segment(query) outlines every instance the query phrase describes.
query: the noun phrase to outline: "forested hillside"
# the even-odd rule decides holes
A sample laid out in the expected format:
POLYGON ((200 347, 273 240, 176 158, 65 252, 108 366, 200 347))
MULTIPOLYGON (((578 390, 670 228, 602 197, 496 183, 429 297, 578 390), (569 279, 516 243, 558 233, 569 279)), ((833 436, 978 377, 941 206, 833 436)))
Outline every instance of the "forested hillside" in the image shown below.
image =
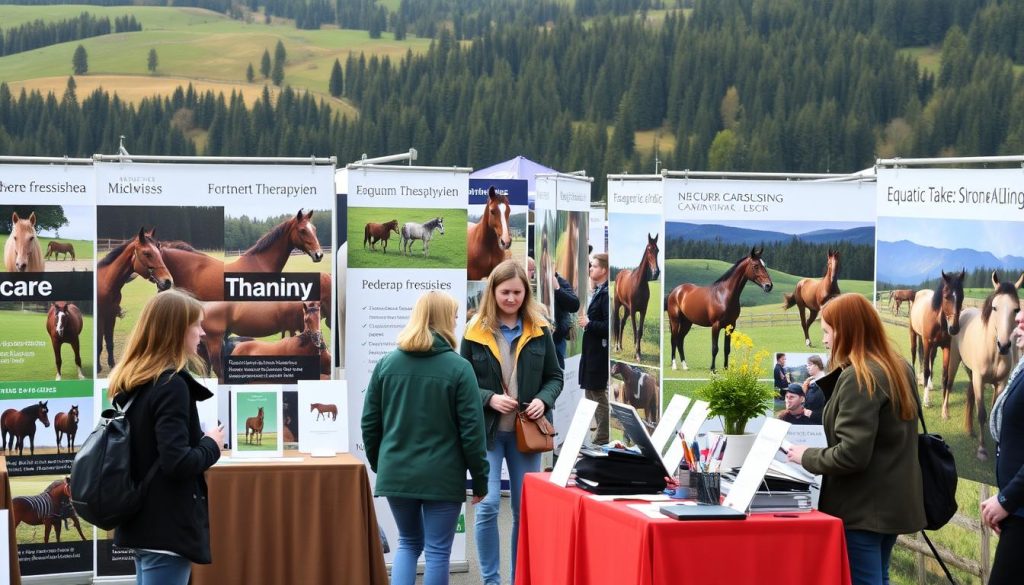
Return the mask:
POLYGON ((589 1, 403 0, 396 2, 319 3, 313 0, 252 0, 245 9, 292 16, 319 5, 339 20, 339 7, 363 6, 365 13, 385 14, 384 34, 409 33, 435 37, 428 52, 396 60, 356 54, 340 61, 339 94, 360 112, 345 119, 303 92, 284 91, 277 100, 268 93, 251 108, 236 96, 201 95, 184 87, 177 94, 130 105, 103 91, 80 97, 70 90, 63 95, 14 94, 0 83, 0 154, 81 156, 116 151, 117 135, 124 135, 132 153, 149 154, 270 155, 337 155, 340 162, 417 147, 421 164, 484 166, 521 154, 562 170, 586 169, 593 176, 622 172, 652 172, 656 154, 666 169, 852 172, 871 165, 877 156, 991 155, 1024 153, 1024 3, 1007 0, 699 0, 695 2, 589 1), (635 144, 639 131, 655 136, 656 149, 635 144), (518 17, 508 7, 525 7, 518 17))

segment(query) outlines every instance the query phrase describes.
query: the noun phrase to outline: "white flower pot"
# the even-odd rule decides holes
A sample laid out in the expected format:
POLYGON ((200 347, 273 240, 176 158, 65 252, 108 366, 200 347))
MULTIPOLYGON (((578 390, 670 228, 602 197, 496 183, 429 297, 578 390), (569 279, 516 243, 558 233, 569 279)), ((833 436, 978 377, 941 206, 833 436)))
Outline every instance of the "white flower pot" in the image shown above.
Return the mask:
MULTIPOLYGON (((746 433, 741 435, 725 435, 726 443, 721 465, 721 470, 725 471, 733 468, 742 466, 756 439, 757 435, 753 433, 746 433)), ((711 437, 710 445, 715 443, 715 437, 711 437)), ((709 435, 716 435, 719 433, 709 433, 709 435)))

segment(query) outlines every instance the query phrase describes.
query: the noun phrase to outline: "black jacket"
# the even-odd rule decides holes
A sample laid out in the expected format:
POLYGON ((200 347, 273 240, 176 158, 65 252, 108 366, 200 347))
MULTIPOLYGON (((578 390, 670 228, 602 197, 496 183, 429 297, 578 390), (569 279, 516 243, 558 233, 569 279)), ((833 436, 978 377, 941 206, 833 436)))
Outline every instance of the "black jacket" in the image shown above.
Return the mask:
POLYGON ((131 429, 132 477, 138 481, 143 480, 152 465, 161 466, 147 489, 141 512, 115 530, 115 542, 118 546, 171 551, 199 564, 211 563, 207 485, 203 474, 220 458, 220 448, 212 438, 205 437, 200 428, 196 402, 210 398, 213 394, 185 372, 174 373, 169 370, 161 374, 156 383, 143 386, 115 398, 115 403, 123 406, 132 396, 137 396, 125 414, 131 429))
POLYGON ((576 293, 569 282, 559 275, 555 274, 559 287, 554 293, 554 304, 555 328, 551 335, 555 344, 567 339, 572 327, 572 314, 579 310, 580 303, 576 293))
POLYGON ((598 390, 606 388, 608 380, 609 356, 608 344, 609 334, 609 310, 608 285, 607 281, 596 289, 587 309, 588 324, 584 330, 580 365, 579 370, 579 383, 581 388, 591 390, 598 390))
POLYGON ((1003 391, 1009 393, 1002 407, 1002 422, 996 460, 996 477, 1001 505, 1010 513, 1024 518, 1024 375, 1018 375, 1010 386, 1003 391))

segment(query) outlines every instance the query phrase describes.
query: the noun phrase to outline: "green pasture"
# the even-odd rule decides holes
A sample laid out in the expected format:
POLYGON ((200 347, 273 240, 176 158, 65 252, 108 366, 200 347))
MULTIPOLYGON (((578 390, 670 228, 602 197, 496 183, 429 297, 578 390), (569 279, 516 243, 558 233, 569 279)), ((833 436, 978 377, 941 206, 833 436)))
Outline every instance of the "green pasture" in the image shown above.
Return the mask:
POLYGON ((349 208, 348 214, 349 268, 434 268, 465 269, 467 254, 466 247, 467 223, 465 209, 368 208, 349 208), (378 242, 375 250, 363 246, 365 225, 370 222, 383 223, 397 218, 399 232, 404 223, 411 221, 422 223, 439 216, 444 219, 445 235, 435 230, 430 244, 429 257, 423 257, 422 240, 413 240, 411 256, 403 256, 400 252, 401 235, 391 232, 386 255, 383 251, 383 242, 378 242))
MULTIPOLYGON (((73 245, 75 252, 75 256, 77 260, 89 260, 93 259, 93 242, 89 240, 73 240, 61 238, 55 238, 39 237, 38 239, 44 258, 50 241, 56 240, 63 243, 69 243, 73 245)), ((64 253, 57 255, 61 260, 54 260, 52 256, 47 262, 61 262, 65 259, 64 253)), ((6 244, 9 234, 1 235, 0 239, 6 244)), ((6 272, 6 265, 0 262, 0 272, 6 272)), ((70 256, 66 256, 66 260, 71 261, 70 256)))
POLYGON ((246 444, 246 432, 236 433, 236 440, 233 446, 233 450, 238 451, 247 451, 251 452, 260 451, 275 451, 277 444, 277 432, 263 432, 261 445, 246 444))
POLYGON ((409 51, 422 52, 429 46, 429 39, 408 38, 397 42, 390 33, 383 33, 381 39, 370 39, 366 31, 330 29, 314 30, 297 30, 290 22, 265 25, 258 16, 259 22, 245 23, 210 11, 190 8, 124 6, 120 7, 68 6, 0 6, 0 22, 6 23, 4 28, 39 18, 50 21, 66 19, 86 11, 93 15, 114 17, 132 13, 143 26, 143 31, 108 35, 59 44, 0 58, 0 79, 11 82, 71 74, 71 57, 79 43, 87 50, 90 75, 131 75, 150 76, 147 66, 147 54, 152 47, 157 50, 159 62, 158 74, 162 76, 179 76, 187 78, 244 82, 247 65, 251 63, 258 70, 264 49, 273 54, 277 41, 282 41, 287 52, 285 82, 294 87, 305 87, 325 96, 331 68, 336 58, 344 64, 349 52, 392 56, 396 61, 409 51))
MULTIPOLYGON (((51 380, 55 378, 56 369, 52 347, 46 328, 46 313, 15 310, 0 311, 0 323, 3 323, 3 339, 10 341, 22 341, 43 342, 39 347, 5 348, 2 352, 13 351, 32 353, 33 356, 12 358, 25 361, 18 363, 3 364, 0 368, 0 381, 51 380)), ((80 337, 80 351, 83 373, 89 379, 92 375, 93 354, 94 350, 92 333, 93 329, 93 316, 83 314, 83 331, 80 337)), ((71 380, 77 379, 74 357, 74 353, 69 344, 63 344, 62 349, 63 369, 62 374, 64 379, 71 380)))
MULTIPOLYGON (((662 314, 663 301, 659 282, 649 282, 650 296, 641 339, 641 365, 656 367, 660 360, 659 331, 660 319, 662 314)), ((624 325, 622 337, 623 350, 619 351, 615 350, 614 343, 615 336, 613 330, 614 316, 609 314, 609 342, 613 344, 610 348, 610 356, 612 360, 635 364, 634 347, 635 342, 631 322, 628 316, 624 317, 624 325)), ((615 282, 610 282, 609 287, 609 296, 611 300, 610 311, 614 311, 614 296, 615 282)), ((620 311, 624 316, 628 311, 623 307, 620 311)))
MULTIPOLYGON (((51 482, 63 476, 50 475, 46 476, 23 476, 10 478, 12 496, 22 496, 35 495, 40 493, 48 487, 51 482)), ((45 527, 41 524, 33 526, 22 522, 16 529, 16 541, 19 545, 30 544, 44 544, 45 527)), ((72 522, 70 529, 64 529, 61 522, 61 542, 74 542, 81 540, 72 522)), ((92 539, 93 526, 83 519, 79 518, 82 530, 87 539, 92 539)), ((56 538, 53 530, 51 528, 50 543, 55 544, 56 538)))

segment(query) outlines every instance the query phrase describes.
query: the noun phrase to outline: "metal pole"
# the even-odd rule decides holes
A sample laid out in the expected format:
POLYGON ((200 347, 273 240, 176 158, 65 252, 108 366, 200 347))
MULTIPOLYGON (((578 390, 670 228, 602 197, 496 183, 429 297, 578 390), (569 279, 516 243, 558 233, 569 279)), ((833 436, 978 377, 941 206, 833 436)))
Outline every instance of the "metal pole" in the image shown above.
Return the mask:
POLYGON ((953 157, 921 158, 899 158, 877 159, 876 166, 895 167, 971 164, 1021 163, 1024 163, 1024 155, 1008 155, 1004 156, 953 157))
MULTIPOLYGON (((160 162, 193 163, 249 164, 301 164, 324 165, 336 165, 337 161, 336 157, 229 157, 207 156, 169 156, 147 155, 130 155, 133 162, 160 162)), ((119 162, 123 159, 123 155, 111 155, 95 154, 92 160, 96 162, 119 162)))
POLYGON ((371 158, 368 158, 366 154, 364 153, 359 161, 356 161, 352 164, 366 165, 383 164, 393 162, 408 160, 410 166, 418 157, 418 153, 416 149, 410 148, 408 152, 371 158))

